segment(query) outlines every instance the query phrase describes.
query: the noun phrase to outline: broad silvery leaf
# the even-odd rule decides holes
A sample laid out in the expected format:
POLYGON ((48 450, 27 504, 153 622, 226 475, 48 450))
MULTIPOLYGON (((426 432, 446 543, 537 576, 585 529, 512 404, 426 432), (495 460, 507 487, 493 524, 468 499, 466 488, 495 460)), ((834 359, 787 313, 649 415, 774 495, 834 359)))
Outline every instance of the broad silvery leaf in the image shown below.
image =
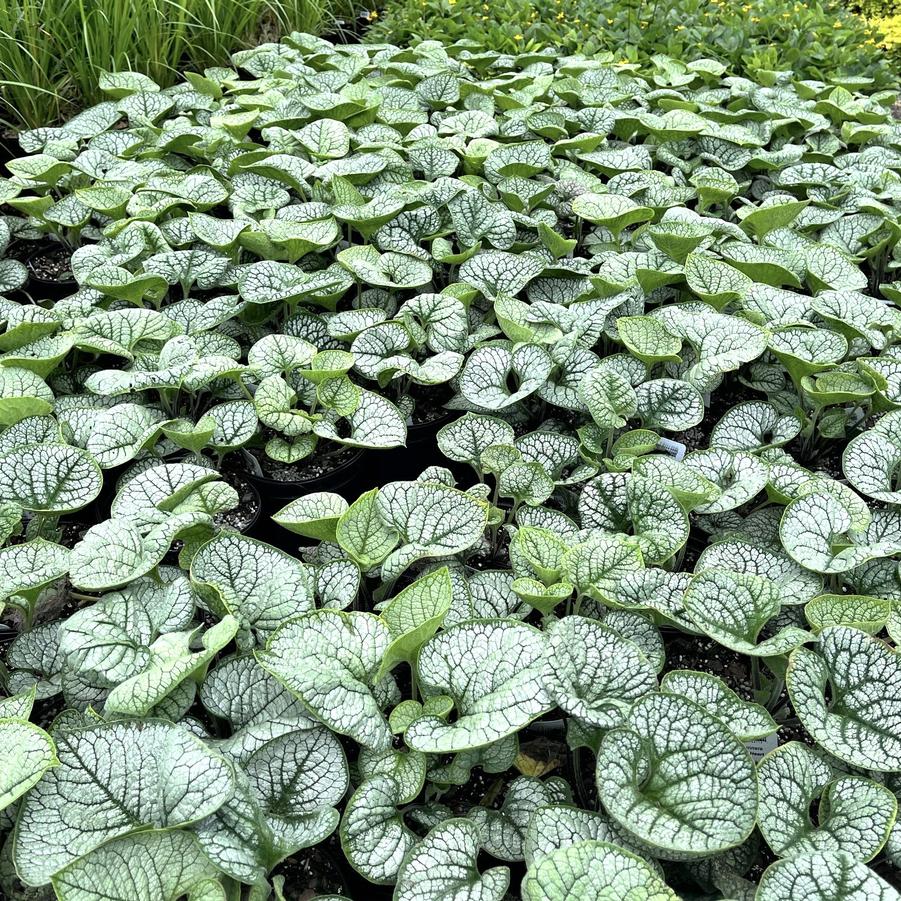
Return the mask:
POLYGON ((311 610, 314 606, 311 576, 302 563, 288 554, 269 545, 241 535, 222 534, 202 546, 194 556, 191 565, 191 579, 197 590, 218 615, 233 614, 244 628, 251 628, 265 637, 286 620, 311 610))
POLYGON ((193 899, 217 899, 222 890, 217 869, 203 852, 195 836, 186 830, 153 830, 115 839, 71 863, 53 876, 52 884, 58 898, 69 901, 174 901, 186 895, 193 899))
POLYGON ((480 620, 458 624, 433 637, 421 649, 417 665, 419 683, 424 696, 449 695, 454 701, 459 716, 453 723, 446 723, 438 717, 426 716, 414 722, 405 733, 406 743, 414 749, 430 753, 451 753, 484 746, 512 734, 552 707, 552 702, 543 687, 541 677, 546 640, 542 633, 524 624, 511 621, 480 620))
POLYGON ((88 452, 72 446, 59 444, 42 444, 20 447, 0 457, 0 501, 12 501, 24 509, 38 513, 56 515, 80 509, 96 498, 102 486, 102 476, 98 464, 88 452))
POLYGON ((779 588, 775 582, 760 576, 727 571, 705 570, 696 575, 686 590, 683 600, 684 607, 692 621, 709 636, 726 647, 746 655, 770 657, 788 653, 813 637, 811 633, 793 626, 786 626, 773 635, 758 642, 759 634, 767 624, 781 609, 779 588))
POLYGON ((896 488, 896 480, 901 461, 901 411, 891 411, 879 419, 872 428, 852 438, 843 451, 842 468, 852 486, 861 493, 880 501, 895 504, 901 502, 901 493, 896 488))
POLYGON ((743 700, 720 679, 711 674, 689 670, 670 670, 661 680, 660 691, 683 696, 704 707, 707 711, 727 724, 730 730, 737 738, 746 741, 773 734, 777 729, 777 723, 763 706, 743 700))
POLYGON ((693 352, 684 371, 683 379, 701 391, 710 391, 718 385, 724 373, 738 369, 741 364, 750 362, 760 356, 767 347, 766 331, 740 317, 713 312, 703 304, 680 304, 662 307, 657 312, 669 330, 685 338, 692 346, 693 352))
POLYGON ((510 875, 507 867, 495 867, 480 874, 477 865, 480 842, 479 828, 469 820, 453 818, 438 824, 415 846, 404 861, 398 874, 394 901, 427 901, 439 897, 452 897, 461 901, 501 901, 506 896, 510 875))
POLYGON ((494 298, 500 295, 515 296, 533 279, 544 271, 546 265, 537 255, 508 253, 503 251, 489 251, 477 254, 463 263, 458 274, 459 280, 479 290, 488 298, 494 298))
POLYGON ((640 700, 631 708, 624 725, 607 733, 602 740, 597 759, 598 793, 606 811, 629 833, 654 848, 655 856, 679 859, 706 855, 734 847, 745 840, 754 826, 757 812, 757 790, 755 769, 747 750, 722 722, 691 701, 675 695, 654 694, 640 700))
MULTIPOLYGON (((432 270, 428 263, 409 255, 390 251, 381 255, 372 245, 355 245, 339 252, 336 257, 339 263, 355 276, 360 281, 372 285, 394 289, 411 289, 426 285, 432 280, 432 270)), ((339 219, 347 218, 342 210, 336 214, 339 219)))
POLYGON ((346 785, 346 766, 341 763, 341 750, 337 748, 337 757, 320 753, 308 739, 311 733, 297 732, 285 736, 285 740, 270 743, 272 753, 285 753, 285 741, 291 744, 283 760, 262 759, 252 772, 236 771, 238 787, 235 795, 214 813, 196 826, 197 837, 205 854, 227 876, 245 883, 256 884, 283 858, 327 838, 336 829, 339 816, 337 810, 326 806, 307 812, 292 813, 282 797, 292 778, 304 778, 307 763, 311 763, 313 779, 326 765, 337 764, 332 778, 328 777, 322 782, 327 792, 333 785, 346 785), (302 756, 307 749, 314 752, 308 759, 302 756), (296 757, 292 755, 291 747, 302 751, 296 757), (267 771, 267 763, 272 765, 272 772, 267 771))
POLYGON ((556 850, 541 858, 535 866, 530 868, 522 884, 522 897, 528 901, 560 901, 579 896, 601 898, 628 898, 637 901, 677 901, 678 897, 666 884, 650 863, 613 844, 591 840, 586 840, 556 850))
POLYGON ((453 593, 449 570, 445 567, 422 576, 389 601, 379 614, 391 633, 391 643, 384 655, 377 679, 381 679, 400 662, 412 663, 422 644, 434 635, 440 627, 451 605, 453 593))
POLYGON ((549 804, 571 800, 571 790, 565 780, 553 777, 544 781, 537 777, 519 776, 507 785, 503 803, 499 809, 490 809, 483 806, 472 807, 467 816, 479 827, 482 834, 482 846, 488 853, 502 860, 515 861, 522 860, 524 855, 524 834, 533 813, 549 804))
POLYGON ((0 810, 8 806, 32 788, 49 768, 57 763, 54 742, 48 734, 33 724, 14 718, 0 718, 0 793, 0 810))
POLYGON ((803 566, 813 571, 827 574, 845 572, 873 558, 890 555, 901 550, 897 538, 869 543, 865 530, 869 520, 869 514, 859 518, 849 500, 825 491, 814 491, 793 501, 787 506, 780 523, 779 532, 783 547, 791 557, 803 566))
POLYGON ((4 698, 0 698, 0 719, 26 720, 30 717, 34 702, 36 692, 34 686, 30 690, 4 698))
POLYGON ((642 477, 623 473, 607 473, 593 480, 586 485, 579 498, 579 515, 582 528, 629 535, 648 563, 662 563, 678 551, 687 540, 689 531, 688 517, 671 492, 664 486, 642 477))
POLYGON ((698 252, 689 254, 685 262, 684 271, 688 286, 695 295, 718 310, 722 308, 732 301, 740 299, 748 290, 753 280, 728 263, 705 253, 698 252))
POLYGON ((657 688, 656 671, 637 645, 595 620, 579 616, 568 616, 553 624, 548 630, 548 646, 542 674, 543 686, 553 702, 566 712, 588 725, 605 729, 611 728, 620 722, 634 701, 657 688))
POLYGON ((572 200, 572 211, 578 217, 608 228, 615 236, 619 236, 623 229, 636 224, 647 221, 653 217, 653 210, 640 206, 629 198, 618 194, 604 194, 584 193, 572 200))
POLYGON ((15 366, 1 366, 0 371, 0 425, 10 426, 27 417, 44 415, 52 412, 54 399, 53 392, 40 376, 28 369, 15 366))
POLYGON ((253 437, 257 430, 258 420, 252 401, 241 400, 237 401, 228 401, 210 408, 207 414, 216 424, 210 442, 211 446, 220 452, 232 450, 245 444, 253 437))
POLYGON ((515 431, 509 423, 498 418, 470 413, 467 413, 458 419, 442 427, 437 434, 438 445, 444 455, 453 461, 469 463, 478 472, 482 472, 481 455, 487 448, 497 445, 512 445, 515 438, 515 431))
POLYGON ((697 508, 698 513, 720 513, 737 508, 755 497, 766 486, 768 475, 767 465, 752 454, 740 451, 733 451, 722 448, 712 448, 708 450, 693 451, 685 457, 684 463, 721 490, 719 495, 712 501, 697 508))
POLYGON ((853 766, 883 772, 901 769, 901 703, 897 686, 901 684, 901 666, 897 653, 878 640, 856 629, 836 625, 822 630, 816 650, 801 647, 791 655, 786 681, 792 703, 805 728, 824 750, 853 766))
POLYGON ((842 851, 823 851, 800 855, 795 858, 774 863, 764 873, 755 897, 757 901, 783 901, 787 898, 802 897, 817 901, 898 901, 901 894, 862 863, 856 861, 852 855, 842 851))
POLYGON ((661 378, 644 382, 635 388, 637 411, 645 427, 670 431, 682 431, 692 428, 702 420, 704 415, 704 406, 703 399, 695 387, 685 382, 673 379, 661 378))
POLYGON ((331 824, 329 834, 337 823, 337 814, 334 808, 344 796, 348 787, 348 770, 344 752, 337 737, 325 728, 300 729, 275 737, 253 753, 244 763, 252 794, 266 816, 269 827, 282 839, 289 838, 292 846, 304 839, 312 821, 318 829, 318 820, 331 824))
POLYGON ((359 497, 339 518, 336 528, 336 539, 342 550, 363 569, 369 569, 383 561, 397 545, 400 537, 399 533, 380 515, 378 501, 379 489, 372 489, 359 497))
MULTIPOLYGON (((714 501, 722 494, 722 489, 692 467, 668 455, 650 454, 630 461, 633 473, 668 489, 687 513, 714 501)), ((654 448, 660 440, 655 433, 650 433, 655 437, 654 448)))
MULTIPOLYGON (((427 756, 418 751, 398 750, 375 751, 361 747, 357 763, 360 778, 365 781, 377 776, 389 776, 397 782, 401 804, 412 803, 419 795, 424 785, 427 771, 427 756)), ((398 731, 398 721, 401 717, 395 708, 389 718, 389 724, 394 732, 398 731)), ((424 708, 416 701, 407 701, 400 704, 416 705, 419 709, 414 712, 411 706, 410 712, 414 719, 424 708)), ((449 712, 452 706, 450 700, 446 699, 442 712, 449 712)))
POLYGON ((90 528, 80 542, 73 548, 70 560, 70 575, 73 585, 91 591, 98 591, 120 586, 146 574, 161 563, 174 541, 180 534, 210 522, 209 515, 198 513, 182 513, 169 516, 166 520, 143 534, 127 519, 110 519, 90 528))
POLYGON ((110 508, 112 516, 127 519, 142 529, 165 522, 171 512, 188 512, 192 500, 202 496, 204 486, 214 481, 218 475, 215 470, 202 466, 184 463, 166 464, 148 465, 122 484, 112 502, 110 508))
POLYGON ((389 448, 405 445, 407 434, 406 422, 399 409, 390 401, 371 391, 360 390, 357 403, 353 411, 346 415, 340 410, 328 410, 322 419, 314 424, 313 431, 319 436, 345 445, 367 448, 389 448))
POLYGON ((829 626, 846 625, 873 634, 879 633, 892 616, 892 602, 886 599, 863 595, 822 594, 813 598, 805 605, 804 613, 814 632, 818 633, 829 626))
POLYGON ((777 584, 780 602, 784 605, 795 605, 804 604, 822 589, 822 577, 805 569, 777 548, 769 547, 746 540, 730 539, 712 544, 705 548, 694 567, 697 573, 707 570, 725 570, 759 576, 777 584))
POLYGON ((205 631, 202 637, 202 649, 194 653, 189 646, 195 632, 179 632, 163 635, 149 647, 150 658, 146 667, 142 672, 122 682, 111 691, 104 705, 104 713, 137 716, 146 715, 191 676, 203 672, 214 658, 236 635, 238 628, 238 621, 233 616, 226 616, 223 620, 205 631))
POLYGON ((385 559, 382 565, 382 577, 384 581, 394 580, 413 562, 420 559, 449 556, 471 547, 481 539, 488 520, 488 504, 469 493, 434 483, 401 481, 389 483, 380 490, 375 499, 376 512, 387 529, 400 537, 400 546, 385 559))
POLYGON ((590 371, 584 378, 579 387, 579 395, 597 426, 602 429, 620 428, 625 425, 628 418, 635 415, 638 409, 638 398, 631 384, 623 374, 608 366, 598 366, 590 371))
POLYGON ((798 742, 791 742, 764 756, 758 767, 760 797, 759 828, 773 851, 781 857, 792 857, 816 851, 843 851, 862 861, 870 860, 882 848, 891 830, 897 810, 897 800, 889 789, 871 780, 837 771, 824 756, 798 742), (815 820, 810 816, 816 804, 815 820))
POLYGON ((300 702, 290 691, 257 663, 252 654, 228 657, 209 671, 199 690, 200 699, 207 711, 231 724, 231 735, 219 742, 218 747, 239 763, 245 763, 254 752, 281 735, 313 728, 318 724, 300 702))
POLYGON ((404 823, 402 814, 397 808, 402 803, 403 793, 399 782, 390 776, 376 775, 363 782, 348 801, 340 827, 341 843, 345 855, 353 867, 370 881, 379 884, 393 883, 406 854, 416 845, 416 836, 404 823))
POLYGON ((39 538, 32 541, 0 548, 0 603, 12 594, 31 592, 65 575, 69 569, 70 553, 68 549, 60 545, 39 538))
POLYGON ((147 668, 152 656, 151 646, 164 635, 180 635, 183 641, 188 633, 181 631, 189 628, 193 621, 197 599, 187 579, 177 570, 166 568, 160 571, 158 580, 150 576, 134 581, 124 591, 106 594, 96 603, 76 611, 58 627, 59 651, 64 655, 67 668, 89 682, 107 688, 112 688, 138 675, 147 668))
POLYGON ((469 356, 460 375, 460 391, 464 398, 477 407, 490 410, 499 410, 510 406, 532 394, 542 386, 550 374, 552 362, 546 350, 538 345, 526 344, 512 347, 490 345, 479 348, 469 356))
POLYGON ((483 240, 499 250, 509 249, 516 239, 516 226, 510 213, 504 205, 491 202, 481 190, 472 189, 461 192, 447 205, 461 246, 469 248, 478 245, 483 240))
POLYGON ((262 378, 278 375, 286 375, 309 364, 316 354, 316 347, 299 337, 281 334, 265 335, 250 347, 247 354, 248 365, 262 378))
POLYGON ((316 717, 337 732, 348 735, 366 747, 381 751, 391 745, 391 734, 373 691, 381 661, 391 642, 391 634, 386 624, 376 616, 358 612, 348 613, 332 610, 318 610, 283 624, 270 638, 265 650, 257 652, 257 658, 262 666, 290 689, 316 717))
POLYGON ((56 736, 59 765, 49 770, 22 803, 13 853, 20 878, 28 885, 42 885, 66 866, 111 839, 146 828, 172 828, 202 819, 228 800, 235 788, 230 764, 181 727, 163 721, 152 721, 110 723, 56 736), (134 792, 135 785, 142 785, 142 791, 134 792), (105 814, 101 820, 96 819, 100 810, 105 814))
POLYGON ((758 451, 766 448, 785 445, 799 434, 801 427, 801 422, 796 415, 780 415, 773 405, 760 401, 751 401, 737 405, 730 409, 713 428, 710 438, 710 447, 724 447, 730 450, 741 451, 758 451))
POLYGON ((565 557, 564 568, 566 577, 581 593, 600 601, 609 596, 614 596, 622 579, 630 573, 645 568, 639 549, 627 542, 619 535, 594 534, 585 541, 571 547, 565 557))
POLYGON ((594 840, 617 845, 621 848, 641 854, 643 850, 604 814, 595 810, 587 810, 566 804, 549 804, 534 811, 529 820, 524 839, 523 852, 526 864, 531 868, 544 857, 559 849, 568 847, 584 841, 594 840))
POLYGON ((620 339, 631 353, 644 362, 650 364, 661 361, 678 363, 682 361, 678 355, 682 345, 681 339, 667 331, 662 322, 657 318, 650 316, 621 316, 616 320, 617 331, 620 339))

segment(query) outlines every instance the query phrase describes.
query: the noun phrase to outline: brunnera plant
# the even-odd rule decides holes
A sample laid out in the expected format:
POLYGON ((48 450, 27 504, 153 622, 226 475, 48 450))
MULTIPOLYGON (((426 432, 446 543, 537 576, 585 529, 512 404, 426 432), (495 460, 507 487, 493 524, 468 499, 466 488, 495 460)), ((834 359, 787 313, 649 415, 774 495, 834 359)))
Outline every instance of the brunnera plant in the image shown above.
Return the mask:
POLYGON ((168 89, 127 71, 104 78, 108 100, 58 127, 30 131, 0 188, 0 321, 0 614, 4 624, 0 708, 0 892, 15 899, 36 891, 66 899, 266 901, 310 890, 334 897, 566 899, 575 896, 659 899, 898 898, 887 877, 901 859, 896 820, 901 768, 901 580, 898 214, 901 132, 884 95, 813 81, 760 85, 707 64, 658 59, 640 72, 578 57, 478 52, 467 46, 340 46, 302 34, 250 50, 168 89), (16 255, 41 240, 67 241, 77 290, 45 298, 16 255), (268 518, 236 526, 245 482, 282 468, 300 488, 268 518), (327 474, 348 453, 356 473, 338 490, 327 474))

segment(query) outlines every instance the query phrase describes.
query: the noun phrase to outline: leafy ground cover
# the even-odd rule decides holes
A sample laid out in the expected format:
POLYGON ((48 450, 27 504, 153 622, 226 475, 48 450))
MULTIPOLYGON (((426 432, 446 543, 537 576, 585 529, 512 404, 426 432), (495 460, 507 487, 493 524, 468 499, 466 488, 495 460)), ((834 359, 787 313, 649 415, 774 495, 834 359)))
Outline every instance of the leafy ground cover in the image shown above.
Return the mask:
POLYGON ((591 0, 554 0, 545 4, 511 0, 489 3, 479 0, 386 0, 366 40, 386 40, 402 45, 414 40, 472 40, 476 45, 514 54, 558 47, 565 53, 609 53, 611 61, 644 62, 658 53, 686 62, 703 56, 724 62, 732 73, 769 83, 773 71, 791 71, 796 78, 830 79, 850 75, 871 77, 879 87, 898 85, 898 62, 887 58, 882 40, 894 41, 894 0, 887 0, 880 9, 868 5, 865 18, 851 13, 843 3, 789 0, 681 0, 665 3, 631 0, 600 4, 591 0))
POLYGON ((642 69, 553 54, 504 55, 456 46, 340 46, 298 33, 165 88, 134 72, 104 76, 105 101, 60 126, 28 131, 0 191, 4 206, 0 359, 0 597, 7 631, 0 710, 0 890, 9 898, 236 901, 305 896, 504 899, 898 899, 900 755, 901 366, 898 264, 901 126, 890 114, 893 93, 860 93, 864 80, 762 84, 725 73, 720 62, 659 59, 642 69))

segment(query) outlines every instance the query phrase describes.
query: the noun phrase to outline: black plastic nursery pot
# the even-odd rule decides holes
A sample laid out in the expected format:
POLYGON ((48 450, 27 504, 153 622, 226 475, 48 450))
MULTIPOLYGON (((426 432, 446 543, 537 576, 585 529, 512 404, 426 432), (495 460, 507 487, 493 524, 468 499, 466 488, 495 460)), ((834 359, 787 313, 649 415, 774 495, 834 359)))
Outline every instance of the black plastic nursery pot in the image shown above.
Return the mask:
POLYGON ((221 477, 237 491, 239 496, 239 504, 234 510, 219 514, 215 519, 218 526, 229 528, 241 533, 251 535, 259 528, 263 513, 263 503, 260 491, 256 485, 252 482, 247 473, 226 469, 220 473, 221 477))
POLYGON ((439 450, 436 437, 439 429, 460 415, 455 412, 447 412, 434 419, 419 423, 408 424, 406 446, 378 452, 380 460, 382 453, 386 457, 385 466, 378 469, 385 475, 384 481, 415 479, 425 469, 430 466, 448 466, 449 462, 439 450))
POLYGON ((330 492, 339 494, 353 501, 358 493, 355 489, 361 478, 364 459, 367 455, 362 449, 355 452, 342 462, 317 477, 295 481, 270 477, 256 470, 255 460, 248 459, 249 455, 245 454, 235 462, 240 466, 240 473, 253 484, 261 496, 262 508, 268 517, 291 501, 308 494, 319 492, 330 492))
POLYGON ((43 240, 27 249, 24 256, 24 261, 29 273, 28 291, 35 300, 58 300, 77 292, 78 286, 69 267, 71 252, 63 245, 53 240, 43 240))

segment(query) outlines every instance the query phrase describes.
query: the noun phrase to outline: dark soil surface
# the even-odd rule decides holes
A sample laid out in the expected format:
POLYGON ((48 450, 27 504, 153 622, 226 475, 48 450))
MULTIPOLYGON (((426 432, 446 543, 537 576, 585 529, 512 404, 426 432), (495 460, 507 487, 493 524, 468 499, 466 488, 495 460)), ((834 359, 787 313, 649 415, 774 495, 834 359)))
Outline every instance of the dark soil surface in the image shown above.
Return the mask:
POLYGON ((231 470, 222 472, 222 478, 237 490, 239 497, 239 504, 235 509, 218 514, 215 518, 215 523, 220 526, 233 529, 239 532, 244 532, 254 523, 259 515, 261 507, 260 495, 253 486, 244 476, 237 472, 231 470))
POLYGON ((28 258, 27 265, 33 278, 47 282, 74 282, 70 266, 70 259, 71 255, 67 249, 61 246, 55 246, 40 250, 28 258))
POLYGON ((727 649, 710 639, 686 635, 666 638, 666 661, 663 672, 686 669, 710 673, 720 678, 734 691, 746 700, 752 700, 751 689, 749 682, 748 658, 727 649))
POLYGON ((450 418, 449 411, 443 406, 451 396, 451 391, 445 388, 444 390, 430 389, 422 389, 410 391, 415 404, 410 418, 413 426, 424 426, 442 419, 450 418))
MULTIPOLYGON (((333 853, 327 851, 327 843, 297 853, 277 866, 273 872, 273 877, 284 876, 284 886, 283 891, 286 901, 305 901, 324 894, 344 894, 347 890, 333 853)), ((340 854, 340 848, 334 852, 340 854)))
POLYGON ((265 477, 280 482, 297 482, 312 481, 330 473, 353 459, 359 452, 358 448, 340 445, 339 449, 326 453, 315 453, 296 463, 290 464, 272 460, 260 449, 253 449, 249 451, 259 463, 265 477))
POLYGON ((467 560, 467 564, 472 568, 479 571, 510 568, 509 554, 510 534, 500 526, 497 535, 497 545, 492 554, 492 549, 488 548, 479 551, 467 560))

